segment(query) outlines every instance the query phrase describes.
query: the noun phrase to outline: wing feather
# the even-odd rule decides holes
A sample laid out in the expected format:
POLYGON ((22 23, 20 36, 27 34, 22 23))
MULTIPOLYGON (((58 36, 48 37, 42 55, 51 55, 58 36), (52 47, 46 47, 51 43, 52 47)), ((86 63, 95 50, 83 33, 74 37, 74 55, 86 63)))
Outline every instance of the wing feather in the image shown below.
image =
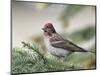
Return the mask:
POLYGON ((86 52, 88 51, 76 45, 70 41, 68 40, 63 39, 60 35, 55 35, 54 37, 50 39, 52 41, 50 41, 52 46, 55 47, 60 48, 74 52, 76 51, 77 52, 86 52), (56 38, 56 36, 57 36, 57 37, 56 38), (59 37, 58 38, 58 36, 59 36, 59 37))

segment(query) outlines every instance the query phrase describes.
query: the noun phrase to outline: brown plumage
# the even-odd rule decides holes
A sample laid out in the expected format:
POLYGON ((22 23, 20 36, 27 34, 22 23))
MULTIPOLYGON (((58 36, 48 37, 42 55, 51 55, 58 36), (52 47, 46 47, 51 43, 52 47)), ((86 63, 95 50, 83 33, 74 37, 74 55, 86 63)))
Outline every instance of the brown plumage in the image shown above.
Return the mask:
POLYGON ((57 56, 65 56, 70 53, 73 52, 88 52, 88 51, 78 46, 70 41, 65 39, 57 33, 52 24, 50 23, 48 23, 44 25, 44 28, 42 28, 44 32, 44 38, 46 45, 47 48, 50 53, 57 56))

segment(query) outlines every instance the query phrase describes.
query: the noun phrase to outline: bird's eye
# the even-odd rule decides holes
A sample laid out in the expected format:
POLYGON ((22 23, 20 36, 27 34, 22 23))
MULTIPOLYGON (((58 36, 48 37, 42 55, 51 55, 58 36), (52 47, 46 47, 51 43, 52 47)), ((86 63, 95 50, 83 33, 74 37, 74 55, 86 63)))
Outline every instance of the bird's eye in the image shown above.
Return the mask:
POLYGON ((43 32, 48 32, 46 30, 43 32))

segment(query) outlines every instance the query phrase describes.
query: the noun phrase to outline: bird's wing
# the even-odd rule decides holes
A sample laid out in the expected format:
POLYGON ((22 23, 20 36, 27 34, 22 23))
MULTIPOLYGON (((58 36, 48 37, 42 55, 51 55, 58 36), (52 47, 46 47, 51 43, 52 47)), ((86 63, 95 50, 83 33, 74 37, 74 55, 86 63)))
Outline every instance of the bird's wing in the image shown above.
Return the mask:
POLYGON ((76 45, 68 40, 66 40, 62 38, 60 39, 61 38, 57 39, 59 38, 52 38, 52 40, 54 40, 55 39, 56 41, 51 41, 51 45, 54 47, 60 48, 74 52, 87 52, 87 50, 85 50, 82 48, 76 45))

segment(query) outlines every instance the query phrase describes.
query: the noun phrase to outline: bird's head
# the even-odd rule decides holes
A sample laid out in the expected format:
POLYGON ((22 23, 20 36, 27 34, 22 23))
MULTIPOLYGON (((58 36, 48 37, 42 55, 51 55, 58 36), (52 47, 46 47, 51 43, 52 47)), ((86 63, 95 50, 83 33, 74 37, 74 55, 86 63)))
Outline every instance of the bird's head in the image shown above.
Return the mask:
POLYGON ((56 32, 52 24, 53 23, 47 23, 47 25, 46 23, 42 29, 44 31, 44 35, 47 36, 52 36, 52 34, 56 33, 56 32))

